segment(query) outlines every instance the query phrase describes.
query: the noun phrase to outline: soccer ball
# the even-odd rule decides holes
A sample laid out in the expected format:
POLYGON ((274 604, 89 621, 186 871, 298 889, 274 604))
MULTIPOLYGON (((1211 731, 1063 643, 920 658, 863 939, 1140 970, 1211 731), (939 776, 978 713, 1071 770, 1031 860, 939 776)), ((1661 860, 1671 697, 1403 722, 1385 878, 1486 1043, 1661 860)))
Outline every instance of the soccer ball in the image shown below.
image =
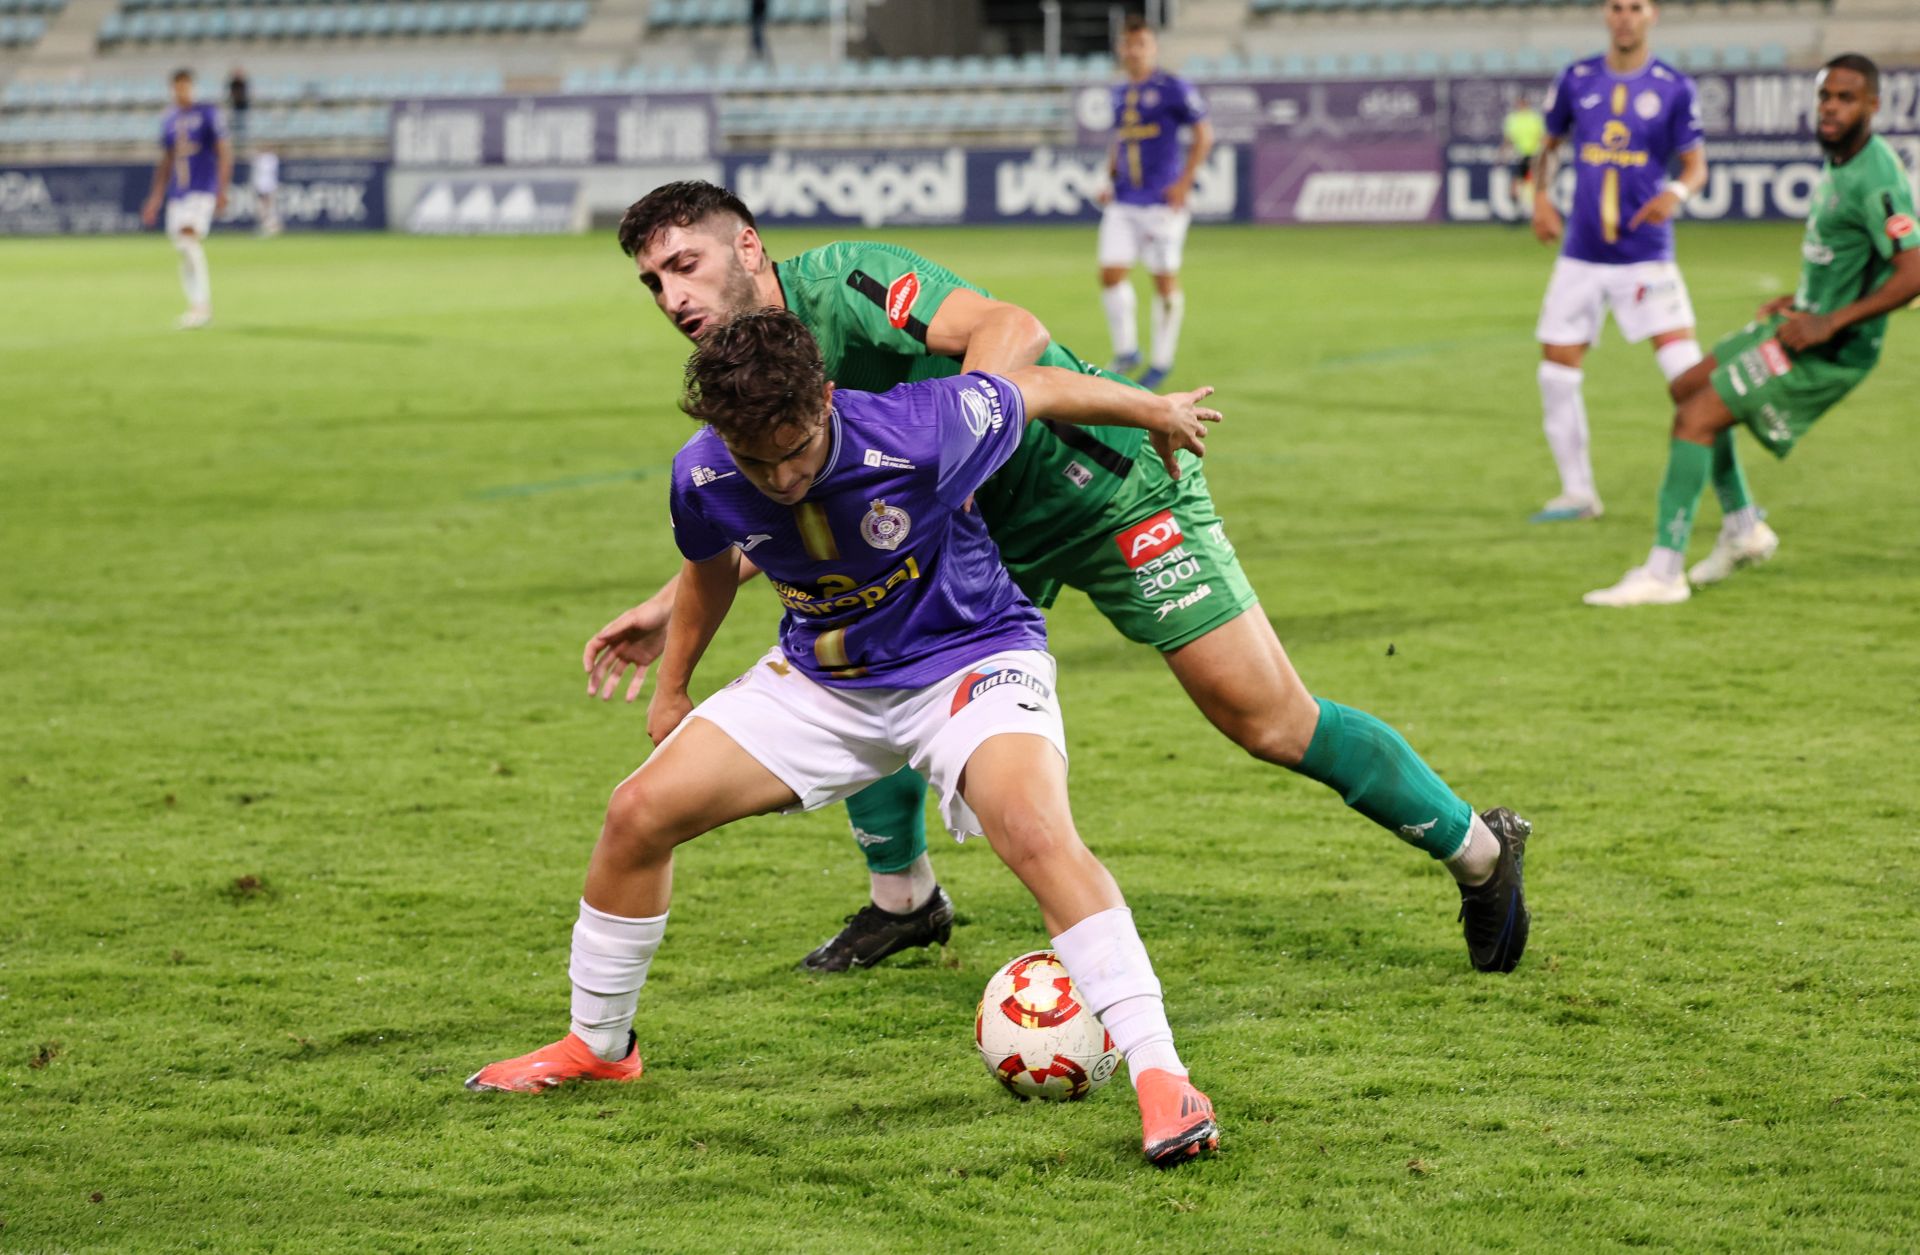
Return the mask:
POLYGON ((1112 1078, 1122 1057, 1097 1017, 1084 1006, 1060 958, 1049 949, 1022 954, 1001 968, 988 982, 976 1015, 976 1044, 989 1074, 1022 1101, 1031 1098, 1061 1101, 1084 1099, 1112 1078))

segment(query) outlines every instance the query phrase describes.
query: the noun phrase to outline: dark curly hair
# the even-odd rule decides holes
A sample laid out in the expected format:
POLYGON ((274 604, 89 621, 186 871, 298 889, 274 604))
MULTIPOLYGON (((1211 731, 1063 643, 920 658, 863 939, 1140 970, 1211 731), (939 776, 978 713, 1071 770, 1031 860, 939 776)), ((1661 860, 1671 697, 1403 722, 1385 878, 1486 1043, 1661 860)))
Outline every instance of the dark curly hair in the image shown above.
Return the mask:
POLYGON ((655 235, 670 225, 688 229, 713 216, 724 214, 736 217, 747 227, 757 226, 753 214, 741 200, 725 188, 706 181, 681 181, 661 185, 628 207, 617 230, 621 249, 629 257, 635 256, 655 235))
POLYGON ((1864 80, 1867 95, 1878 97, 1880 90, 1880 74, 1877 65, 1867 56, 1856 53, 1844 53, 1834 57, 1823 65, 1822 70, 1844 69, 1859 73, 1864 80))
POLYGON ((755 443, 784 427, 809 425, 818 415, 827 382, 819 346, 804 324, 789 311, 771 307, 739 316, 705 333, 687 364, 681 408, 691 417, 709 425, 730 445, 755 443))

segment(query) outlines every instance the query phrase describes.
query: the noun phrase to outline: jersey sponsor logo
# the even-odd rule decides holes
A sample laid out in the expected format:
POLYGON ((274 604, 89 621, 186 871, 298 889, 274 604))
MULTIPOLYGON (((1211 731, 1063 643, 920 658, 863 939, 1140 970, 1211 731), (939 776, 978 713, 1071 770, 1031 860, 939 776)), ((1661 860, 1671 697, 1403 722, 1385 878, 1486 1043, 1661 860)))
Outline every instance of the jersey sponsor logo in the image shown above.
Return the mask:
POLYGON ((1129 570, 1137 570, 1150 561, 1183 544, 1185 539, 1177 522, 1168 510, 1163 510, 1122 531, 1113 537, 1129 570))
POLYGON ((890 469, 914 469, 914 464, 909 460, 885 453, 875 449, 869 448, 864 451, 863 462, 867 467, 890 469))
POLYGON ((1908 215, 1900 214, 1888 219, 1885 226, 1887 236, 1891 239, 1898 240, 1910 235, 1914 232, 1916 227, 1915 220, 1908 215))
POLYGON ((690 477, 694 487, 702 487, 718 480, 728 478, 736 474, 736 471, 717 472, 712 468, 702 465, 697 465, 691 469, 690 477))
POLYGON ((1187 609, 1210 596, 1212 592, 1211 584, 1203 583, 1198 587, 1176 599, 1160 602, 1156 608, 1156 621, 1161 621, 1175 612, 1187 609))
POLYGON ((897 329, 904 328, 910 316, 912 306, 920 291, 920 282, 916 272, 911 271, 898 278, 888 287, 885 306, 886 315, 890 324, 897 329))
POLYGON ((1045 683, 1029 673, 1013 668, 991 667, 971 672, 961 680, 955 692, 950 708, 950 715, 957 715, 964 707, 997 689, 1009 686, 1023 687, 1037 694, 1044 700, 1050 700, 1051 694, 1045 683))
POLYGON ((900 565, 881 578, 861 587, 846 575, 828 574, 817 580, 818 594, 779 580, 770 581, 783 607, 799 616, 826 617, 842 611, 855 609, 870 610, 902 584, 920 579, 922 574, 915 556, 909 555, 900 565))
POLYGON ((910 533, 911 517, 904 509, 887 505, 883 500, 874 500, 869 511, 861 521, 860 528, 863 539, 873 548, 888 551, 896 550, 910 533))
POLYGON ((1656 92, 1649 90, 1641 92, 1634 100, 1633 105, 1635 114, 1643 120, 1650 121, 1658 116, 1662 107, 1662 99, 1656 92))
POLYGON ((996 390, 991 397, 987 394, 991 389, 983 383, 964 390, 959 394, 968 430, 978 439, 983 437, 990 431, 999 431, 1004 422, 996 390))
POLYGON ((1089 486, 1093 477, 1090 470, 1077 461, 1070 461, 1063 469, 1062 474, 1079 489, 1083 489, 1089 486))

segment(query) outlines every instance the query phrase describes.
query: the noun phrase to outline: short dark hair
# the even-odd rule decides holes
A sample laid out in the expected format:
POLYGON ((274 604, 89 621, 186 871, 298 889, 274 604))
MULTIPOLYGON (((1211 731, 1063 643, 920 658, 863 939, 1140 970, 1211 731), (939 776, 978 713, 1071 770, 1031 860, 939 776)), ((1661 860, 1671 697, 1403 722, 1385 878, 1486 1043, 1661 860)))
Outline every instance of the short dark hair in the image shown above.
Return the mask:
POLYGON ((687 365, 681 407, 689 416, 712 427, 728 444, 747 443, 768 436, 781 428, 808 422, 825 389, 826 377, 819 345, 800 319, 787 310, 771 307, 741 315, 704 333, 687 365))
POLYGON ((184 66, 173 71, 169 82, 178 82, 182 80, 192 81, 195 77, 193 70, 184 66))
POLYGON ((689 228, 715 215, 730 214, 751 227, 757 226, 753 214, 739 198, 725 188, 709 182, 695 180, 672 182, 658 187, 628 207, 619 225, 618 236, 622 251, 629 257, 635 256, 659 232, 670 226, 689 228))
POLYGON ((1845 69, 1853 71, 1861 75, 1865 82, 1867 93, 1875 97, 1879 96, 1880 83, 1878 66, 1867 56, 1856 53, 1844 53, 1834 57, 1823 65, 1822 70, 1845 69))
POLYGON ((1155 33, 1143 15, 1129 15, 1124 20, 1122 26, 1122 38, 1141 32, 1155 33))

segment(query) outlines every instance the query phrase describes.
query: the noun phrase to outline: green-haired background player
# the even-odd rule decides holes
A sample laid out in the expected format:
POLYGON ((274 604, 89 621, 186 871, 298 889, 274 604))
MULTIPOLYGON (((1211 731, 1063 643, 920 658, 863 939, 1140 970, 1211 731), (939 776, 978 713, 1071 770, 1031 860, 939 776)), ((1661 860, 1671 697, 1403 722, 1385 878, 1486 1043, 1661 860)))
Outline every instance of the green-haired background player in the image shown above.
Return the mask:
POLYGON ((1585 594, 1588 605, 1613 606, 1679 603, 1691 597, 1691 586, 1716 583, 1740 568, 1770 559, 1779 542, 1754 503, 1736 453, 1732 428, 1743 423, 1774 456, 1784 458, 1815 421, 1863 380, 1880 357, 1889 312, 1920 296, 1920 246, 1909 174, 1891 147, 1870 131, 1879 102, 1879 71, 1865 55, 1847 54, 1829 60, 1817 79, 1817 137, 1827 156, 1806 223, 1799 288, 1760 307, 1755 322, 1718 342, 1710 356, 1674 381, 1671 391, 1677 403, 1668 467, 1659 494, 1654 545, 1645 564, 1631 569, 1616 585, 1585 594), (1684 557, 1700 496, 1711 478, 1724 515, 1720 537, 1710 555, 1683 573, 1684 557))
MULTIPOLYGON (((1527 823, 1504 808, 1475 815, 1393 729, 1366 713, 1313 697, 1293 669, 1234 554, 1197 462, 1184 455, 1177 478, 1141 447, 1142 431, 1116 427, 1070 428, 1036 421, 1011 459, 974 497, 1010 572, 1035 603, 1046 607, 1062 584, 1082 589, 1124 636, 1160 650, 1183 687, 1212 723, 1252 755, 1328 784, 1361 813, 1444 863, 1460 884, 1469 957, 1480 970, 1511 971, 1525 948, 1529 919, 1521 886, 1527 823)), ((1051 339, 1039 320, 903 247, 836 242, 776 264, 767 254, 748 208, 724 188, 691 181, 661 187, 628 208, 618 238, 659 307, 689 339, 754 308, 785 307, 818 338, 829 376, 842 387, 877 392, 905 382, 977 370, 1004 372, 1037 363, 1100 373, 1051 339)), ((802 962, 817 971, 869 966, 900 949, 947 939, 954 909, 935 881, 925 848, 923 779, 904 771, 848 801, 850 820, 868 861, 873 901, 802 962)), ((583 652, 590 692, 609 698, 631 665, 630 701, 659 653, 675 590, 671 584, 594 635, 583 652)), ((864 459, 887 456, 876 450, 846 449, 839 456, 864 459)), ((756 537, 735 538, 748 560, 756 537)), ((858 641, 848 640, 848 662, 858 666, 858 641)))

